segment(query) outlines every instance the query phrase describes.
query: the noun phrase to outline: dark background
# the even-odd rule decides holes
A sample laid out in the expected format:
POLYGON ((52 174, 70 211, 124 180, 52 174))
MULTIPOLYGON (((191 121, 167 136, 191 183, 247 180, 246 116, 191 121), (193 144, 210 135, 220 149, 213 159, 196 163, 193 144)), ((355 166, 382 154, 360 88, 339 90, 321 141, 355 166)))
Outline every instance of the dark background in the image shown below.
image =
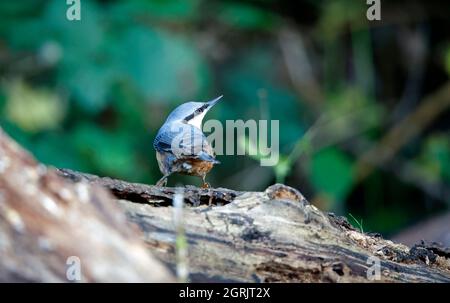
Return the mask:
MULTIPOLYGON (((0 125, 43 163, 153 185, 161 176, 157 166, 152 145, 153 138, 169 112, 180 103, 192 100, 205 101, 222 94, 225 98, 205 117, 222 120, 273 119, 280 120, 281 161, 274 167, 261 167, 256 156, 218 156, 221 163, 207 177, 212 186, 261 191, 274 182, 282 182, 297 188, 313 203, 321 209, 348 216, 354 225, 366 231, 378 231, 389 237, 411 225, 428 219, 439 225, 416 228, 416 237, 450 242, 450 220, 448 215, 450 200, 450 81, 450 1, 381 1, 383 20, 369 22, 366 17, 367 1, 278 1, 264 0, 256 1, 167 0, 95 1, 82 0, 81 21, 67 21, 65 1, 0 1, 0 125)), ((170 187, 179 183, 200 185, 200 179, 189 177, 169 178, 170 187)))

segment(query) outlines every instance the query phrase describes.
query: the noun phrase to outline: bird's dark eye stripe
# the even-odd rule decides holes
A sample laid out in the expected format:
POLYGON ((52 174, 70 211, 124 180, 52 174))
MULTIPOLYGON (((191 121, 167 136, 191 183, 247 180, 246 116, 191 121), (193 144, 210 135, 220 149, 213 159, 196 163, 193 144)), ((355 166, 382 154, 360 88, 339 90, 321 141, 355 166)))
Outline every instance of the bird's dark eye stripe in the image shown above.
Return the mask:
POLYGON ((196 112, 199 113, 203 112, 207 106, 205 105, 203 105, 203 106, 197 109, 196 112))
POLYGON ((189 121, 194 118, 194 117, 196 115, 192 114, 188 116, 183 120, 187 122, 188 121, 189 121))

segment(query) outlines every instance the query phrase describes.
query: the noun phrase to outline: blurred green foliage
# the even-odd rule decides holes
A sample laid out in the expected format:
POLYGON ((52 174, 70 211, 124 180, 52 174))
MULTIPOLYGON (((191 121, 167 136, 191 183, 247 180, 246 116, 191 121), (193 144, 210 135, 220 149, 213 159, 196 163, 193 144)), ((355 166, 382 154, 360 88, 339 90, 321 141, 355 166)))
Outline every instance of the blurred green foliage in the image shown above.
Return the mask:
MULTIPOLYGON (((221 119, 273 119, 280 120, 280 161, 276 167, 259 168, 258 157, 220 156, 222 164, 211 172, 209 179, 213 186, 228 187, 244 190, 261 190, 275 181, 287 183, 301 189, 309 199, 323 208, 345 214, 350 210, 358 218, 364 218, 364 229, 391 232, 437 210, 448 208, 450 198, 432 196, 433 204, 422 202, 430 198, 430 188, 448 189, 450 185, 450 145, 448 124, 433 126, 424 135, 405 147, 398 156, 403 164, 390 170, 380 166, 365 180, 357 180, 358 157, 373 145, 395 124, 389 117, 401 100, 409 69, 399 65, 403 45, 393 47, 394 37, 401 28, 382 26, 375 32, 366 22, 364 1, 303 1, 318 15, 315 21, 303 24, 300 17, 267 8, 278 7, 275 1, 231 1, 180 0, 82 1, 82 21, 67 21, 65 0, 0 1, 0 124, 7 132, 47 164, 140 182, 153 183, 160 177, 152 147, 153 136, 172 108, 188 100, 204 101, 223 94, 225 98, 207 117, 221 119), (414 172, 414 182, 398 173, 405 169, 414 172), (386 58, 377 64, 374 59, 381 54, 386 58)), ((444 71, 450 76, 450 48, 444 38, 423 46, 439 54, 437 73, 444 71)), ((188 177, 176 177, 170 183, 184 182, 199 184, 199 180, 188 177)), ((416 103, 407 103, 405 115, 415 110, 416 103)), ((438 87, 423 86, 429 94, 438 87)))

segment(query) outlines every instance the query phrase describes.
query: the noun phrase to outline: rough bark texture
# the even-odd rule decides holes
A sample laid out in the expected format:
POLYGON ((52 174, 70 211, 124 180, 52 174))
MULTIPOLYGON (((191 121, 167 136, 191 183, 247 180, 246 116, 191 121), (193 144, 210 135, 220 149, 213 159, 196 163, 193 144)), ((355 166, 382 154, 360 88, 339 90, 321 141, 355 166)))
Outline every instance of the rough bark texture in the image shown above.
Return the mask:
POLYGON ((81 282, 122 282, 129 281, 142 282, 173 281, 173 278, 165 266, 151 256, 140 238, 140 231, 129 223, 110 193, 101 187, 81 182, 74 184, 58 176, 55 171, 35 162, 33 158, 0 130, 0 282, 65 282, 77 277, 76 259, 68 257, 74 256, 80 259, 81 282))
POLYGON ((192 281, 297 282, 368 282, 375 257, 380 260, 380 278, 379 282, 450 282, 450 251, 435 244, 419 243, 411 248, 382 238, 375 234, 363 234, 353 228, 345 218, 322 212, 312 205, 296 190, 280 184, 273 185, 263 192, 240 192, 224 189, 176 188, 166 188, 137 184, 65 170, 59 170, 60 175, 76 182, 83 180, 108 188, 115 194, 130 220, 138 224, 144 233, 144 238, 152 252, 171 267, 175 267, 175 235, 171 202, 175 193, 183 191, 186 204, 184 212, 184 223, 189 245, 189 262, 192 281))
POLYGON ((239 192, 226 189, 166 188, 137 184, 65 170, 53 171, 35 163, 32 159, 0 131, 0 252, 0 281, 65 281, 66 257, 74 254, 83 261, 83 281, 166 281, 171 279, 165 268, 145 251, 144 247, 170 268, 175 268, 176 235, 174 226, 172 201, 175 193, 182 193, 186 203, 183 216, 188 245, 190 281, 301 282, 369 282, 367 273, 375 257, 381 262, 380 282, 450 282, 450 251, 435 244, 420 243, 411 248, 383 239, 378 235, 363 234, 352 228, 345 218, 322 212, 312 205, 296 190, 280 184, 273 185, 262 192, 239 192), (138 232, 128 225, 133 221, 141 231, 141 240, 137 239, 138 232), (101 187, 107 188, 116 198, 115 203, 101 187))

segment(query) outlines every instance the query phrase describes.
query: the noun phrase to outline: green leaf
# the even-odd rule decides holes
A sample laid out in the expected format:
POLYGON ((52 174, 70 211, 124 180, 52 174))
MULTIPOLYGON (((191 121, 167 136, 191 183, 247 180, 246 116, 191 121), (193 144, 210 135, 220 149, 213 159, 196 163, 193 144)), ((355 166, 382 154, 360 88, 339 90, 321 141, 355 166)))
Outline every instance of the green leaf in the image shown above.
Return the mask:
POLYGON ((79 124, 71 136, 78 153, 89 161, 96 171, 113 176, 128 179, 134 179, 134 169, 139 166, 136 162, 136 150, 133 138, 126 133, 122 132, 116 132, 108 131, 90 123, 79 124))
POLYGON ((311 181, 316 190, 327 194, 336 201, 343 201, 351 189, 354 181, 352 161, 343 153, 336 148, 329 148, 315 154, 312 159, 311 172, 311 181))
POLYGON ((255 6, 248 5, 240 3, 230 3, 228 2, 223 4, 223 6, 220 11, 219 18, 221 21, 235 27, 243 29, 268 29, 272 28, 275 22, 275 18, 274 15, 255 6))
POLYGON ((68 88, 71 95, 84 110, 95 113, 105 108, 108 103, 107 97, 115 80, 113 70, 108 69, 106 65, 89 63, 82 61, 79 65, 65 62, 68 63, 61 67, 59 75, 60 79, 65 87, 68 88))
POLYGON ((151 1, 143 0, 128 0, 115 3, 108 12, 112 19, 121 22, 125 24, 129 24, 131 18, 134 18, 145 15, 157 20, 161 20, 175 22, 185 22, 193 19, 201 12, 198 8, 199 0, 192 0, 188 1, 184 0, 155 0, 151 1))
POLYGON ((50 132, 40 136, 34 140, 30 148, 32 152, 40 162, 60 168, 68 168, 83 171, 89 170, 89 166, 85 159, 75 152, 71 137, 59 132, 50 132))
POLYGON ((37 132, 58 127, 65 116, 65 104, 59 97, 51 91, 43 88, 33 88, 19 80, 15 80, 6 84, 7 98, 5 109, 5 113, 8 119, 23 129, 30 132, 37 132))
POLYGON ((422 150, 418 158, 414 161, 421 171, 424 181, 431 182, 439 182, 443 181, 446 182, 450 181, 450 139, 447 134, 443 133, 443 134, 438 133, 429 136, 424 143, 422 150))
POLYGON ((0 1, 0 16, 4 18, 9 16, 28 15, 32 15, 38 7, 42 5, 45 0, 23 0, 19 1, 0 1))
POLYGON ((92 59, 104 42, 105 34, 105 27, 101 19, 101 12, 98 6, 92 1, 82 1, 81 16, 81 20, 77 21, 71 21, 67 20, 66 12, 68 7, 65 1, 53 0, 48 2, 45 12, 41 18, 47 29, 47 37, 60 42, 63 46, 65 52, 71 52, 86 56, 79 61, 92 59))
POLYGON ((321 4, 322 10, 318 26, 320 37, 326 39, 335 39, 341 32, 345 30, 347 24, 362 22, 366 21, 366 13, 367 7, 364 1, 342 0, 331 0, 321 4))
POLYGON ((167 100, 176 98, 186 100, 196 96, 207 87, 208 71, 207 66, 198 52, 192 43, 180 37, 170 33, 162 31, 157 31, 141 27, 133 27, 125 33, 122 41, 120 42, 121 48, 117 57, 118 63, 125 74, 129 76, 135 86, 141 91, 143 95, 149 99, 167 100))
POLYGON ((289 159, 282 155, 280 155, 279 161, 277 165, 276 165, 274 169, 276 178, 276 181, 279 183, 284 183, 286 177, 290 171, 292 167, 293 163, 289 161, 289 159))
POLYGON ((226 93, 227 101, 220 106, 228 112, 226 119, 257 119, 280 120, 280 146, 285 147, 289 150, 293 146, 289 146, 303 134, 305 128, 299 117, 303 108, 297 97, 290 90, 274 81, 277 76, 272 63, 275 59, 276 54, 266 47, 255 47, 247 50, 230 66, 223 70, 225 90, 230 93, 226 93), (263 108, 267 108, 266 112, 270 113, 270 117, 262 117, 263 112, 263 108), (260 91, 264 91, 264 101, 260 96, 260 91), (240 109, 236 113, 236 108, 240 109))

